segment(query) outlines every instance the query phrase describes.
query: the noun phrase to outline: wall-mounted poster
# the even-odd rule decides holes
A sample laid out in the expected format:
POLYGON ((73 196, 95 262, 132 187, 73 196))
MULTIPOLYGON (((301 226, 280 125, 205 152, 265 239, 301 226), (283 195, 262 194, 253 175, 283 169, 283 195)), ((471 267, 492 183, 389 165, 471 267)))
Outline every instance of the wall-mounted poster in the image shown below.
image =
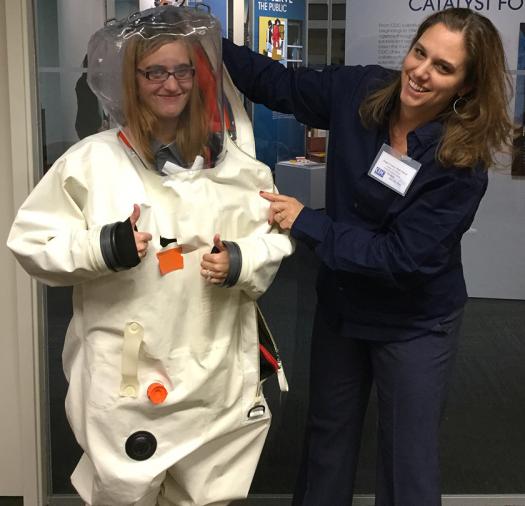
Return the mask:
POLYGON ((500 32, 506 52, 510 70, 515 72, 517 59, 517 35, 521 24, 525 19, 525 0, 519 0, 372 0, 364 2, 358 0, 348 0, 346 17, 347 23, 345 60, 346 64, 369 64, 376 63, 392 68, 400 68, 401 61, 420 22, 426 17, 437 11, 453 7, 469 7, 474 11, 489 18, 500 32))
MULTIPOLYGON (((253 49, 258 52, 267 56, 287 67, 296 67, 301 65, 304 43, 305 0, 280 0, 266 1, 252 0, 251 5, 254 14, 252 18, 253 28, 253 49)), ((305 154, 305 130, 303 125, 297 122, 292 115, 273 112, 261 105, 254 103, 253 119, 257 158, 261 160, 273 168, 278 161, 290 159, 305 154)))
POLYGON ((509 106, 510 116, 522 127, 515 139, 516 152, 513 159, 506 153, 500 156, 501 169, 489 171, 489 185, 474 222, 462 241, 464 268, 469 297, 512 299, 525 299, 525 283, 516 281, 525 279, 525 255, 515 253, 525 251, 525 180, 524 161, 525 139, 524 135, 525 87, 525 42, 524 38, 525 10, 525 0, 366 0, 347 0, 345 64, 378 64, 398 70, 419 25, 423 19, 437 11, 453 7, 468 7, 491 20, 499 31, 504 45, 511 79, 515 87, 515 97, 509 106))

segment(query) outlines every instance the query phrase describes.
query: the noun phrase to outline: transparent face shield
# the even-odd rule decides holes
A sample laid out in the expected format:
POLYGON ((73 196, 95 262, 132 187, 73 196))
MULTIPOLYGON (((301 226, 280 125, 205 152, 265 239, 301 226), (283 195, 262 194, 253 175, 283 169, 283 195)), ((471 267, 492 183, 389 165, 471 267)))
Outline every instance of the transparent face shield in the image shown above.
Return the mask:
POLYGON ((157 140, 156 135, 161 125, 174 133, 174 138, 170 145, 178 152, 178 164, 185 168, 194 166, 195 158, 200 155, 204 158, 204 167, 214 167, 224 154, 224 123, 222 81, 221 29, 219 22, 204 9, 165 5, 133 14, 125 19, 111 22, 91 36, 88 46, 88 83, 106 111, 119 126, 126 127, 134 136, 134 141, 142 136, 154 145, 157 140))

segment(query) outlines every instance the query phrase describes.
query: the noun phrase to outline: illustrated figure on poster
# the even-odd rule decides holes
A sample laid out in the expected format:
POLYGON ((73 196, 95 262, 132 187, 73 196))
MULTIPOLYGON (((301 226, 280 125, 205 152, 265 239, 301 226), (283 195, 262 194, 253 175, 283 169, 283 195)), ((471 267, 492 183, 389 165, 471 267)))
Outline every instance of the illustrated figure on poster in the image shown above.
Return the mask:
POLYGON ((277 18, 274 22, 272 28, 272 59, 277 60, 281 59, 282 52, 281 51, 282 47, 281 28, 281 21, 277 18))
MULTIPOLYGON (((69 383, 66 404, 68 419, 83 453, 71 481, 87 506, 222 506, 247 494, 271 420, 262 389, 256 299, 270 286, 282 259, 294 250, 289 236, 268 223, 269 204, 258 196, 260 191, 274 191, 271 169, 237 148, 224 130, 220 26, 216 19, 199 9, 161 5, 108 25, 94 34, 88 45, 88 83, 118 127, 86 137, 58 159, 21 206, 10 231, 7 244, 26 271, 40 281, 52 286, 73 285, 73 316, 67 331, 63 352, 64 371, 69 383)), ((227 91, 232 107, 243 109, 232 86, 227 91)), ((287 386, 277 358, 273 361, 282 390, 287 386)))
POLYGON ((265 54, 271 58, 273 45, 272 39, 273 35, 273 25, 271 19, 268 19, 266 33, 266 49, 265 54))

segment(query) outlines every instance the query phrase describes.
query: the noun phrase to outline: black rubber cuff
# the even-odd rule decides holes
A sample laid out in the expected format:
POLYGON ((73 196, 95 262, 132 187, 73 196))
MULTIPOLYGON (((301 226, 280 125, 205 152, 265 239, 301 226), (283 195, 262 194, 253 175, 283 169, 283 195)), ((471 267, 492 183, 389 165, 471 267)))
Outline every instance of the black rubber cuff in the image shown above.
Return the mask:
POLYGON ((239 278, 241 272, 242 264, 242 254, 240 248, 237 243, 230 241, 222 241, 227 250, 229 254, 229 271, 227 276, 224 282, 223 281, 223 286, 230 287, 236 284, 239 278))
POLYGON ((119 271, 129 269, 139 264, 140 260, 137 251, 133 232, 129 217, 126 221, 113 223, 102 227, 100 237, 100 243, 102 255, 107 266, 114 271, 119 271))

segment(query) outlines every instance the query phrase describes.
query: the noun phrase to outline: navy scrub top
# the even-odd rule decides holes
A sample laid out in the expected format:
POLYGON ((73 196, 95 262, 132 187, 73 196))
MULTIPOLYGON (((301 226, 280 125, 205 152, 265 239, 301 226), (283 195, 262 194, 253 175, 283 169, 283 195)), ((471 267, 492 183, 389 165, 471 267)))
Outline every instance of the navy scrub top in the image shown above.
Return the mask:
POLYGON ((487 171, 480 166, 470 169, 441 166, 435 156, 442 131, 441 122, 431 122, 409 133, 407 155, 421 163, 421 167, 404 197, 369 176, 368 172, 382 144, 389 141, 387 128, 364 128, 357 111, 364 97, 393 78, 393 71, 377 66, 329 66, 320 72, 304 68, 293 70, 224 39, 222 56, 234 83, 251 100, 281 112, 294 114, 298 121, 313 127, 329 130, 329 142, 327 154, 326 214, 304 207, 290 231, 292 236, 310 245, 322 261, 317 284, 318 300, 321 310, 338 331, 355 338, 379 340, 399 340, 410 339, 447 326, 447 321, 458 313, 465 304, 467 296, 461 260, 461 237, 469 229, 488 184, 487 171))

